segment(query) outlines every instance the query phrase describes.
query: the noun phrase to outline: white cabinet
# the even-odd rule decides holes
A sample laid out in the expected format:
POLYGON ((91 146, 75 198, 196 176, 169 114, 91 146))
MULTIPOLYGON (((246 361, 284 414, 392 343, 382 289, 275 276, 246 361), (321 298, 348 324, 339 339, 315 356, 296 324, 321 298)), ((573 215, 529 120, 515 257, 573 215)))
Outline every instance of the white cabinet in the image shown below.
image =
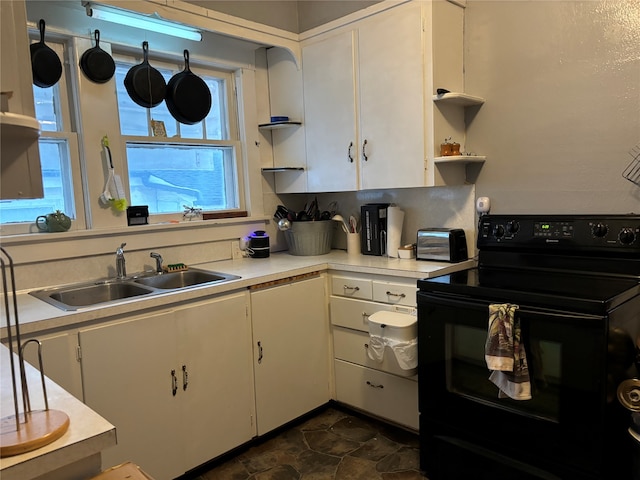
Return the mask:
POLYGON ((114 465, 131 459, 158 480, 171 479, 251 439, 255 435, 250 321, 247 309, 247 293, 238 293, 137 317, 80 331, 79 336, 82 353, 82 368, 85 402, 117 427, 118 446, 103 453, 104 466, 114 465))
POLYGON ((463 31, 464 9, 453 3, 440 1, 406 2, 339 28, 303 39, 302 51, 308 186, 310 192, 341 191, 429 186, 464 182, 467 159, 449 159, 446 169, 457 174, 440 176, 435 172, 435 158, 446 135, 464 141, 464 112, 462 108, 452 114, 443 106, 432 101, 438 87, 453 91, 463 89, 463 31))
POLYGON ((330 305, 334 358, 336 395, 337 401, 413 429, 418 430, 418 394, 417 375, 409 376, 385 354, 383 362, 374 361, 368 356, 369 340, 369 316, 380 311, 395 311, 401 313, 415 314, 416 296, 417 289, 416 280, 385 277, 349 273, 331 275, 332 292, 330 305))
MULTIPOLYGON (((22 344, 31 339, 37 339, 41 344, 44 374, 78 399, 83 400, 82 388, 81 367, 78 352, 78 338, 76 332, 61 332, 53 334, 30 336, 21 338, 22 344)), ((38 349, 36 344, 32 343, 25 347, 24 352, 25 360, 39 370, 38 349)), ((30 391, 39 393, 39 386, 31 386, 30 391)))
POLYGON ((39 127, 35 114, 30 56, 25 1, 1 1, 0 6, 0 54, 3 66, 0 70, 0 90, 2 94, 2 103, 0 115, 0 164, 1 168, 0 183, 0 198, 5 199, 32 198, 42 198, 44 194, 38 145, 39 127))
POLYGON ((324 275, 270 287, 257 287, 251 291, 251 304, 253 328, 256 407, 258 434, 262 435, 328 402, 330 398, 329 328, 324 275))
POLYGON ((424 134, 422 27, 421 7, 418 3, 395 8, 356 23, 356 27, 329 34, 319 39, 312 39, 303 45, 303 73, 308 181, 309 191, 343 191, 365 189, 423 186, 425 161, 424 134))

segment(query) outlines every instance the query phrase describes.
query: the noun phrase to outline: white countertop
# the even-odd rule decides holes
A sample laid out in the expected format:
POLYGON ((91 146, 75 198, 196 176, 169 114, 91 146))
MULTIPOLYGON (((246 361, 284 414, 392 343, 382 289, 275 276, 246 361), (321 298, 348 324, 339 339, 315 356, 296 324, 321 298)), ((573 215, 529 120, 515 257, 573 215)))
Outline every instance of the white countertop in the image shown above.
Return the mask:
MULTIPOLYGON (((191 266, 240 276, 242 278, 219 284, 201 286, 159 295, 132 298, 113 305, 102 305, 70 311, 64 311, 30 295, 26 292, 21 292, 17 296, 21 334, 23 335, 82 324, 120 315, 129 315, 136 311, 197 299, 203 296, 209 296, 246 288, 253 285, 311 272, 328 270, 392 276, 416 279, 431 277, 468 268, 476 265, 474 260, 457 263, 435 262, 361 255, 351 256, 342 250, 333 250, 329 254, 316 256, 294 256, 287 253, 276 253, 267 258, 246 258, 205 263, 191 266)), ((6 338, 6 327, 0 328, 0 338, 6 338)))
MULTIPOLYGON (((50 472, 99 453, 103 450, 116 444, 116 435, 114 426, 52 381, 46 378, 47 395, 50 409, 62 411, 70 418, 68 430, 57 440, 33 451, 0 459, 0 477, 4 480, 22 480, 35 478, 46 472, 50 472)), ((1 418, 14 415, 14 410, 9 351, 6 347, 0 345, 1 418)), ((39 372, 28 364, 25 365, 32 411, 45 409, 39 372)), ((17 356, 15 356, 16 380, 18 386, 18 399, 21 398, 17 356)), ((21 413, 23 403, 19 400, 21 413)))

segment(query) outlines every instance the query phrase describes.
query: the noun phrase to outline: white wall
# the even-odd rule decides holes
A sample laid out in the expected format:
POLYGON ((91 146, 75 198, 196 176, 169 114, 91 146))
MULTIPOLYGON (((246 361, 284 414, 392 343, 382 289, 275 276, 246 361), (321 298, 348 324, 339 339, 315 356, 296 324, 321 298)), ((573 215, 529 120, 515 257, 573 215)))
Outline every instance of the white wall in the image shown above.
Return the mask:
POLYGON ((465 41, 465 91, 487 99, 468 127, 467 144, 488 157, 476 183, 476 196, 490 196, 494 213, 538 212, 553 213, 640 213, 640 188, 622 177, 622 172, 632 159, 628 152, 640 142, 640 1, 493 1, 471 0, 467 3, 465 41))

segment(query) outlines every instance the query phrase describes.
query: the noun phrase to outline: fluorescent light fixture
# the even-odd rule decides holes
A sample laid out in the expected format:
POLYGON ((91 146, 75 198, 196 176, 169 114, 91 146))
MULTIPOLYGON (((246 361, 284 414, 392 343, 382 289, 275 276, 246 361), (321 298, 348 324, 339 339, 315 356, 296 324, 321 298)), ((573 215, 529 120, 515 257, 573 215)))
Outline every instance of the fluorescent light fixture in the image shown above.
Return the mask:
POLYGON ((161 18, 157 13, 151 14, 143 14, 105 5, 90 3, 85 5, 87 15, 93 18, 105 21, 142 29, 153 32, 164 34, 195 41, 202 41, 202 35, 197 29, 161 18))

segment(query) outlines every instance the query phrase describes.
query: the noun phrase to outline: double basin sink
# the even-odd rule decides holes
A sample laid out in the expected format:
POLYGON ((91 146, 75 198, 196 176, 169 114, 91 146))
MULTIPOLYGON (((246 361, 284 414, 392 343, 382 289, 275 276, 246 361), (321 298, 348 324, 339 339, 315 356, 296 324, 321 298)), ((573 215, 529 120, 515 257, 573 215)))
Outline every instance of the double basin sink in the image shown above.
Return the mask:
POLYGON ((29 292, 33 296, 61 309, 69 311, 108 303, 112 304, 135 297, 140 297, 160 294, 205 285, 221 283, 240 278, 239 276, 192 268, 187 270, 160 274, 156 273, 145 273, 122 279, 113 279, 94 282, 88 282, 29 292))

